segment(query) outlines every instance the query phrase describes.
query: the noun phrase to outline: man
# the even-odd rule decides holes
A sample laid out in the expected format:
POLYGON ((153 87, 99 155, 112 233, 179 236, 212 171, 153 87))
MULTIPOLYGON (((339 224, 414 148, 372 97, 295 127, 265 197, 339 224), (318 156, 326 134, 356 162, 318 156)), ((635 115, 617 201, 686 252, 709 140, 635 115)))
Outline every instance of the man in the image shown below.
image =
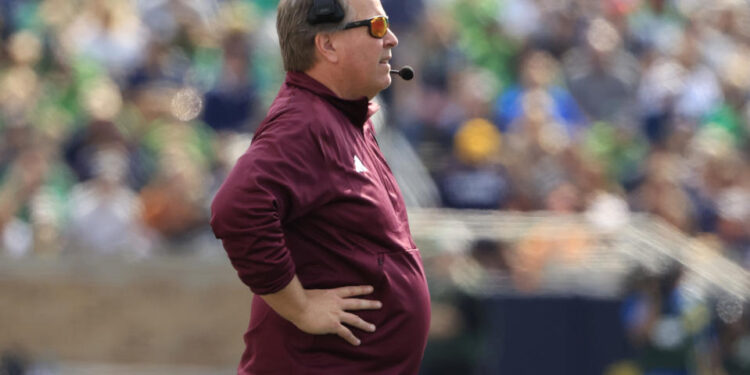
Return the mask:
POLYGON ((418 249, 411 238, 402 196, 378 147, 369 117, 378 109, 370 100, 391 83, 389 59, 398 41, 389 28, 380 0, 281 0, 278 11, 277 28, 287 76, 282 88, 256 133, 250 148, 239 160, 213 201, 211 225, 243 282, 254 292, 249 329, 245 335, 246 348, 237 373, 244 374, 417 374, 424 349, 429 321, 429 296, 418 249), (331 12, 331 3, 339 13, 331 12))

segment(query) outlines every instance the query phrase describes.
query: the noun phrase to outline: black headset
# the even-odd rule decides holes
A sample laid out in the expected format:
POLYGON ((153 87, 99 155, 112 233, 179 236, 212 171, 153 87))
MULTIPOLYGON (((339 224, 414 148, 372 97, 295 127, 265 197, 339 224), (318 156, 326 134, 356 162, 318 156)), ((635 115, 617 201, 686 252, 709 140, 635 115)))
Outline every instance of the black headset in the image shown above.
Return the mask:
POLYGON ((314 0, 308 14, 307 20, 309 24, 314 25, 325 23, 337 23, 344 19, 345 14, 342 7, 337 0, 314 0))

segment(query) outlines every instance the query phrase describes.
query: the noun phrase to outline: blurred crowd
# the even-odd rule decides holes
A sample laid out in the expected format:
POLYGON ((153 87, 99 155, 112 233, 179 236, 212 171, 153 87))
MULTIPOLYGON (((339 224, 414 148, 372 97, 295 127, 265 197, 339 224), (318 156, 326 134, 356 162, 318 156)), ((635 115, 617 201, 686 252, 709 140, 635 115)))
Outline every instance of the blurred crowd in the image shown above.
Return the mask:
MULTIPOLYGON (((408 137, 439 187, 443 207, 566 212, 603 211, 606 218, 637 210, 656 214, 686 233, 720 244, 740 263, 749 264, 750 198, 749 128, 750 120, 750 6, 744 1, 632 0, 586 1, 386 0, 385 5, 400 41, 394 64, 412 64, 417 72, 416 82, 398 82, 380 96, 390 110, 387 123, 408 137)), ((205 227, 209 199, 237 155, 243 151, 283 78, 275 41, 274 1, 112 1, 0 1, 3 48, 0 57, 0 217, 4 251, 15 255, 66 250, 148 254, 151 249, 191 242, 205 227)))
POLYGON ((564 213, 589 211, 609 221, 630 211, 654 213, 684 232, 723 246, 730 257, 750 266, 750 136, 750 6, 746 1, 628 0, 589 1, 467 0, 428 5, 418 19, 394 26, 404 47, 395 54, 397 62, 414 64, 420 80, 419 85, 397 82, 389 98, 395 110, 391 122, 406 134, 429 167, 440 189, 444 207, 513 210, 546 210, 564 213))
MULTIPOLYGON (((750 268, 750 6, 745 0, 382 0, 399 40, 392 64, 414 66, 416 79, 407 83, 397 79, 379 98, 388 110, 387 126, 400 131, 413 146, 437 184, 443 207, 590 214, 604 222, 621 223, 630 212, 650 212, 684 232, 717 248, 743 266, 750 268)), ((276 0, 195 1, 179 0, 0 0, 0 253, 15 257, 77 253, 118 254, 141 258, 157 253, 185 253, 217 248, 208 229, 209 201, 237 157, 244 151, 283 79, 275 31, 276 0)), ((647 279, 636 282, 622 319, 636 346, 658 326, 657 314, 683 314, 663 281, 647 279)), ((747 320, 738 318, 714 330, 726 333, 715 347, 737 357, 730 374, 750 372, 750 337, 747 320)), ((460 313, 447 308, 437 312, 459 320, 460 313)))
POLYGON ((254 45, 254 33, 268 33, 274 22, 265 17, 276 8, 274 2, 92 1, 5 1, 0 2, 0 24, 3 40, 0 61, 0 227, 3 252, 14 256, 68 252, 119 254, 141 258, 158 251, 177 252, 201 247, 211 237, 207 227, 208 203, 236 157, 249 145, 252 130, 264 113, 261 97, 275 81, 282 79, 274 69, 277 50, 254 45))

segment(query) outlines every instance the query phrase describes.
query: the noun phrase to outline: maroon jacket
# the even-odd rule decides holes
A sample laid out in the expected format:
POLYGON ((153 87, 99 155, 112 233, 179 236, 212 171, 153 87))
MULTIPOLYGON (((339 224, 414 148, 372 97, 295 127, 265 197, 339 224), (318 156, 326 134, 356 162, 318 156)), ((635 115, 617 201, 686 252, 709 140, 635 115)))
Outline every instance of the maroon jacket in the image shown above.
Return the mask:
POLYGON ((213 201, 211 224, 215 234, 219 238, 240 278, 254 293, 249 328, 245 335, 246 347, 238 371, 242 374, 417 374, 425 347, 430 315, 429 296, 420 255, 411 237, 404 203, 399 189, 377 145, 370 117, 378 108, 364 99, 353 101, 340 99, 325 86, 303 73, 288 73, 286 80, 246 153, 240 158, 213 201), (257 295, 276 292, 288 284, 296 273, 305 289, 332 288, 350 285, 373 285, 376 292, 363 298, 382 300, 383 309, 354 312, 377 326, 376 333, 353 330, 363 343, 356 348, 336 335, 308 335, 278 315, 257 295))

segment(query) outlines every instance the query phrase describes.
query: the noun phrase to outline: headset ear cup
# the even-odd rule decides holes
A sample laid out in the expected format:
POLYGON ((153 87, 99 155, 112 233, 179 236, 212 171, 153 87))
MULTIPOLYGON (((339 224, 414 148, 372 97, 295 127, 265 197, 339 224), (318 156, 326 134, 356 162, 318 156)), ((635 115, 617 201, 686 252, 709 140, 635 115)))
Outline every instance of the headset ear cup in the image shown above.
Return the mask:
POLYGON ((310 9, 308 15, 307 20, 309 24, 314 25, 325 23, 337 23, 342 21, 345 15, 343 9, 338 0, 313 0, 313 4, 310 9))

